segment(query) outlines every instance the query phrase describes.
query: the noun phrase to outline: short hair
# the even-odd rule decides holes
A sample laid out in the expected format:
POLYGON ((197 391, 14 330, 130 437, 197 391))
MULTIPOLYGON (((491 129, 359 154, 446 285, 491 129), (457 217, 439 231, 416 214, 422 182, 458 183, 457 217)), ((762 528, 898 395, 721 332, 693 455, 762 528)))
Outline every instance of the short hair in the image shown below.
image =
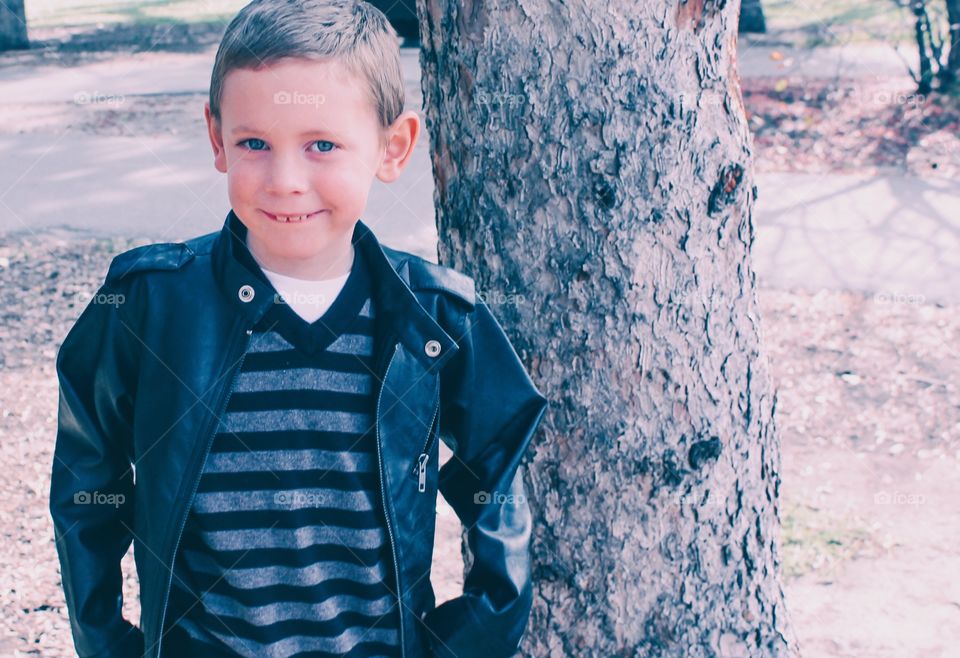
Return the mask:
POLYGON ((347 70, 368 83, 371 99, 383 128, 388 127, 404 109, 404 88, 400 64, 398 35, 381 10, 362 0, 253 0, 239 11, 227 27, 216 53, 211 79, 209 101, 211 114, 219 123, 224 79, 233 69, 256 69, 285 58, 295 58, 324 60, 333 59, 343 64, 347 70))

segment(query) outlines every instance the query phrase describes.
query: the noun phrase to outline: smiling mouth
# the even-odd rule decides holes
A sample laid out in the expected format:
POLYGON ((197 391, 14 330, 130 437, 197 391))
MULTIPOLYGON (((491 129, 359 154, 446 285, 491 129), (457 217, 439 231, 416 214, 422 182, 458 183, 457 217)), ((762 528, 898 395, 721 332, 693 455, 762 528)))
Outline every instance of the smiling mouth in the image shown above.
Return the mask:
POLYGON ((262 212, 271 220, 278 223, 301 223, 307 220, 315 217, 323 212, 323 210, 303 215, 279 215, 263 211, 262 212))

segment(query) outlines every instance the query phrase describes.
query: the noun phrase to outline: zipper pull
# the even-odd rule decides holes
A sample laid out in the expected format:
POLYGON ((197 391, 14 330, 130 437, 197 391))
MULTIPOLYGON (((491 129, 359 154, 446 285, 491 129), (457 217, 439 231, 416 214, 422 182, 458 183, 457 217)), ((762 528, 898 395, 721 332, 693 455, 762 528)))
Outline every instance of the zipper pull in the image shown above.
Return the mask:
POLYGON ((428 453, 423 453, 419 455, 418 462, 419 475, 418 486, 418 492, 425 492, 426 482, 426 463, 429 457, 428 453))

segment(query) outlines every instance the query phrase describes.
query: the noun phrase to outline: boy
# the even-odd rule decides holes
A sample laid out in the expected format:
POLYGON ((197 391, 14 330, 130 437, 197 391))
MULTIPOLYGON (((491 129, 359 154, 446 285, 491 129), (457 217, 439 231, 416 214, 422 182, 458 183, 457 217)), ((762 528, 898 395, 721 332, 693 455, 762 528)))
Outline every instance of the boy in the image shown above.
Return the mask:
POLYGON ((75 645, 80 657, 173 656, 511 656, 521 640, 533 602, 528 553, 532 522, 518 465, 547 405, 468 276, 382 245, 360 219, 373 178, 391 183, 408 163, 420 129, 416 112, 405 111, 396 37, 381 13, 362 1, 263 0, 246 6, 229 25, 216 56, 205 114, 217 169, 227 174, 231 208, 221 230, 186 241, 142 246, 115 257, 96 298, 113 302, 88 304, 59 350, 60 409, 49 502, 75 645), (467 527, 474 560, 461 595, 436 607, 430 577, 438 489, 467 527), (121 559, 132 541, 141 591, 141 627, 121 618, 121 559), (455 451, 438 472, 438 436, 455 451))

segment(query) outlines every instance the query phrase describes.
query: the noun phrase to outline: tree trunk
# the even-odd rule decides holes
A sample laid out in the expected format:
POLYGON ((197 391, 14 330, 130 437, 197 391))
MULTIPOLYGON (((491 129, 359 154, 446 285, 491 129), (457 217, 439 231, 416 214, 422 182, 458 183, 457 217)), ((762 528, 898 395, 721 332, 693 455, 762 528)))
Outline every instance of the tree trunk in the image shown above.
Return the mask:
POLYGON ((911 7, 914 17, 914 26, 915 40, 918 46, 919 62, 918 74, 916 78, 918 94, 925 95, 931 93, 934 76, 934 64, 935 60, 932 50, 932 36, 929 29, 930 22, 927 14, 925 0, 912 0, 911 7))
POLYGON ((756 195, 748 130, 735 65, 737 2, 694 0, 684 4, 630 0, 602 5, 590 0, 421 0, 423 89, 435 180, 440 261, 473 275, 483 298, 503 325, 551 407, 527 456, 526 484, 534 514, 534 607, 521 650, 528 656, 796 656, 778 574, 780 451, 774 420, 776 396, 761 348, 761 328, 750 251, 755 236, 751 215, 756 195))
POLYGON ((24 5, 24 0, 5 0, 0 6, 0 52, 10 50, 29 48, 24 5))
POLYGON ((746 33, 766 33, 765 19, 761 3, 761 0, 743 0, 739 20, 739 32, 746 33))

